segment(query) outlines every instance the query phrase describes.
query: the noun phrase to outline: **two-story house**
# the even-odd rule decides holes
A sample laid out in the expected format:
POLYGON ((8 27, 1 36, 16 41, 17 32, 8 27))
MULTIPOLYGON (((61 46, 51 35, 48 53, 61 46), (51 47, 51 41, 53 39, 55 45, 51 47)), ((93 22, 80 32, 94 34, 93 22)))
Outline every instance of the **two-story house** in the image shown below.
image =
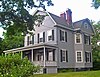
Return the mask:
POLYGON ((36 26, 34 26, 35 31, 33 31, 33 34, 26 34, 24 43, 25 43, 24 47, 8 50, 4 51, 6 55, 7 54, 10 53, 21 52, 23 57, 27 56, 28 58, 33 64, 41 66, 41 73, 56 73, 59 71, 57 70, 66 69, 73 69, 77 71, 78 70, 84 70, 92 68, 92 56, 91 41, 91 37, 94 33, 94 31, 92 26, 90 23, 89 19, 87 19, 87 18, 73 23, 72 20, 72 13, 70 9, 67 10, 67 11, 61 14, 60 15, 60 16, 55 15, 49 12, 45 11, 36 10, 34 14, 32 15, 36 15, 45 16, 41 23, 40 20, 42 19, 40 19, 35 22, 36 24, 36 26))

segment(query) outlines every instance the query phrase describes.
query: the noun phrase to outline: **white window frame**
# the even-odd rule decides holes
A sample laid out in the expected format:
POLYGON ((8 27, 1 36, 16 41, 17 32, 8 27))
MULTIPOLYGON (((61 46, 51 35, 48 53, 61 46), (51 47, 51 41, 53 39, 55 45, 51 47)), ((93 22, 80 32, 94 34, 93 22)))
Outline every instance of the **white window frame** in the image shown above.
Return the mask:
POLYGON ((82 44, 82 37, 81 33, 80 33, 76 33, 75 36, 75 44, 82 44), (80 34, 80 43, 77 43, 76 39, 77 35, 78 34, 80 34))
MULTIPOLYGON (((91 61, 91 57, 90 59, 91 55, 90 57, 91 53, 91 51, 87 51, 85 52, 89 53, 89 57, 88 55, 89 61, 85 63, 90 63, 91 61)), ((85 57, 86 57, 86 56, 85 55, 85 57)))
POLYGON ((83 52, 81 51, 76 51, 76 63, 82 63, 83 61, 83 52), (77 52, 81 52, 81 61, 78 61, 77 58, 77 52))
POLYGON ((52 30, 48 30, 50 31, 47 31, 47 42, 48 41, 52 41, 52 30), (49 40, 49 38, 48 37, 51 36, 51 40, 49 40))

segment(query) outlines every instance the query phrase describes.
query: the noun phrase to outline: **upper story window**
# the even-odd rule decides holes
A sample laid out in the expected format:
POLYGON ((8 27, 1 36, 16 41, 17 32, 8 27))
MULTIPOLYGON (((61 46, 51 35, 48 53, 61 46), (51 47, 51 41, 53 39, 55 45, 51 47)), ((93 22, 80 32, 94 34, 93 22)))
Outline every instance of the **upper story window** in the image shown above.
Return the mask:
POLYGON ((79 63, 83 61, 82 58, 82 51, 76 51, 76 62, 80 62, 79 63))
POLYGON ((87 51, 86 53, 85 51, 85 60, 88 64, 89 63, 91 62, 91 52, 87 51))
POLYGON ((54 30, 50 30, 48 31, 47 32, 47 37, 48 41, 53 41, 54 39, 54 30))
POLYGON ((90 45, 90 36, 84 35, 84 44, 90 45))
POLYGON ((38 43, 41 42, 45 42, 45 32, 40 32, 42 33, 38 33, 37 37, 38 39, 38 43))
POLYGON ((32 43, 32 36, 27 36, 27 45, 33 44, 32 43))
POLYGON ((63 31, 65 30, 60 30, 60 41, 64 41, 67 42, 67 32, 63 31))
POLYGON ((68 62, 68 52, 65 50, 60 50, 61 56, 61 62, 68 62))
POLYGON ((80 33, 76 33, 75 36, 75 43, 79 44, 83 41, 81 41, 82 39, 81 38, 81 34, 80 33))
POLYGON ((43 32, 40 33, 39 42, 43 42, 43 32))

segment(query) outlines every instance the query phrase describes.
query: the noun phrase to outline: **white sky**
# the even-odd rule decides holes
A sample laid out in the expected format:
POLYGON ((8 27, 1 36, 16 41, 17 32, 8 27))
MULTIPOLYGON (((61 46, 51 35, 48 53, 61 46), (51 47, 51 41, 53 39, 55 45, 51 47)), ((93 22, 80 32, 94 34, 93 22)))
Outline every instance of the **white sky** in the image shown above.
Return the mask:
MULTIPOLYGON (((96 10, 97 9, 93 9, 95 8, 90 6, 92 6, 91 2, 92 4, 92 0, 52 0, 52 1, 54 4, 54 6, 46 7, 47 11, 48 11, 59 16, 61 14, 59 13, 65 12, 67 8, 71 9, 72 11, 72 21, 74 22, 85 18, 89 18, 90 20, 99 21, 100 19, 100 7, 96 10)), ((0 36, 2 36, 2 33, 3 31, 0 27, 0 36)), ((34 12, 34 8, 33 10, 30 11, 33 12, 34 12)))

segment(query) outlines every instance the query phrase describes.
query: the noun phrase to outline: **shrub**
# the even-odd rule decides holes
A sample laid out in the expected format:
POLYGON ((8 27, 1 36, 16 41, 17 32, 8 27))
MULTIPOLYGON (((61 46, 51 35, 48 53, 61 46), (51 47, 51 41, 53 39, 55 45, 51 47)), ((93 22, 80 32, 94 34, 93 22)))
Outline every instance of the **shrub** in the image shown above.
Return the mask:
POLYGON ((13 54, 15 55, 11 54, 9 54, 5 57, 4 55, 0 56, 0 77, 27 77, 31 75, 39 70, 39 67, 32 64, 26 57, 22 59, 21 58, 20 54, 13 54))

